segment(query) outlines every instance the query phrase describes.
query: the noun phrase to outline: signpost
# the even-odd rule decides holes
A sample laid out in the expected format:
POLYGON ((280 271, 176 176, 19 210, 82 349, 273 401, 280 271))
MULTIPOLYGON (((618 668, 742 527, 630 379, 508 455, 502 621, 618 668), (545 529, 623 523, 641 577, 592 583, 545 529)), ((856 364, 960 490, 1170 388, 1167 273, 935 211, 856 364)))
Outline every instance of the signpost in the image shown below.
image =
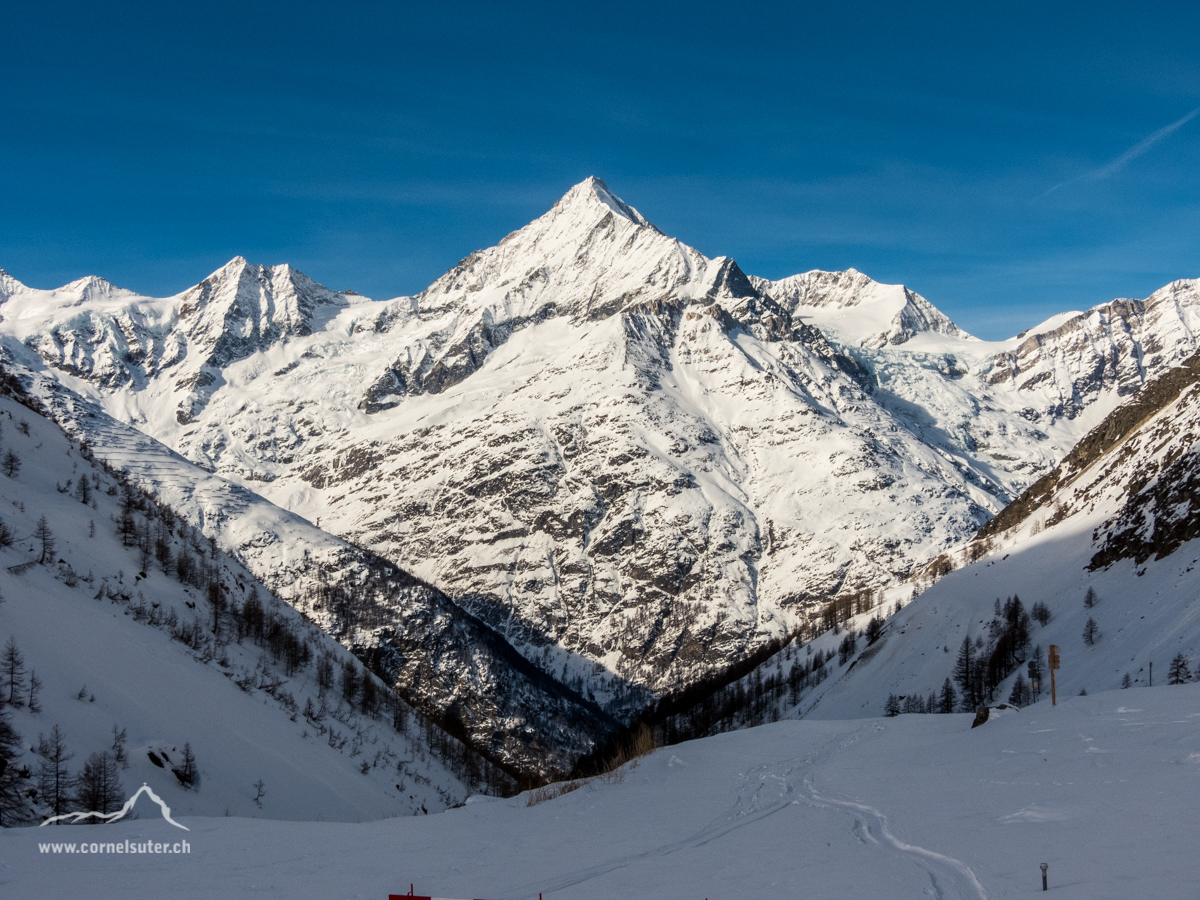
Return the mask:
POLYGON ((1050 671, 1051 678, 1052 698, 1052 705, 1056 705, 1056 684, 1055 673, 1060 667, 1060 658, 1059 654, 1060 648, 1056 645, 1050 645, 1048 649, 1048 667, 1050 671))

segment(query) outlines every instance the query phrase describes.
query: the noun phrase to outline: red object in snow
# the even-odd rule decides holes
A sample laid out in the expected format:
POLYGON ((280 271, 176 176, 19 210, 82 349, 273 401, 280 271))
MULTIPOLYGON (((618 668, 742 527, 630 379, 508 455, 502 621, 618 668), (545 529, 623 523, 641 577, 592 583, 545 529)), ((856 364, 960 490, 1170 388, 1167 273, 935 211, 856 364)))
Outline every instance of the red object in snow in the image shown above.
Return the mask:
MULTIPOLYGON (((406 894, 388 894, 388 900, 450 900, 450 898, 439 898, 423 895, 415 895, 414 890, 414 886, 410 884, 410 891, 406 894)), ((541 900, 541 896, 539 893, 539 900, 541 900)))

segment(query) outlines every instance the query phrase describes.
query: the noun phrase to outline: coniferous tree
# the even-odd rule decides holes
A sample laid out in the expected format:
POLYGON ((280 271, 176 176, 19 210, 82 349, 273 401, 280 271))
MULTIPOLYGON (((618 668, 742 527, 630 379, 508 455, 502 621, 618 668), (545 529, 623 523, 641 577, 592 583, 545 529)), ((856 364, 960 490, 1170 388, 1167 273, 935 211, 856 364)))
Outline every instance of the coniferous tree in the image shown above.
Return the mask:
POLYGON ((28 708, 31 713, 39 713, 43 710, 40 705, 39 694, 42 684, 41 680, 36 676, 36 671, 31 669, 30 674, 28 697, 28 708))
POLYGON ((838 651, 838 662, 839 666, 844 665, 851 656, 856 652, 857 646, 856 636, 853 630, 849 630, 845 635, 840 643, 838 651))
POLYGON ((195 560, 185 548, 181 548, 176 561, 176 574, 179 581, 184 584, 191 584, 194 578, 196 567, 195 560))
POLYGON ((1039 643, 1035 648, 1027 664, 1027 669, 1034 701, 1040 697, 1045 668, 1043 649, 1039 643))
POLYGON ((1029 688, 1022 673, 1019 670, 1014 681, 1008 702, 1017 706, 1024 706, 1028 704, 1029 700, 1029 688))
POLYGON ((21 695, 24 689, 24 658, 19 650, 14 636, 10 636, 0 659, 0 676, 3 680, 4 701, 13 706, 18 706, 22 705, 21 695))
POLYGON ((348 660, 342 663, 341 685, 342 683, 342 696, 348 703, 353 704, 358 694, 359 686, 359 681, 357 667, 353 660, 348 660))
POLYGON ((956 661, 952 676, 961 691, 963 708, 967 711, 974 710, 977 704, 977 669, 972 641, 969 635, 964 637, 956 661))
POLYGON ((940 694, 939 701, 938 712, 944 714, 953 713, 957 699, 953 684, 948 676, 944 681, 940 694))
POLYGON ((1049 608, 1044 602, 1038 601, 1033 604, 1030 611, 1031 617, 1041 625, 1044 626, 1051 620, 1051 614, 1049 608))
POLYGON ((242 606, 242 618, 247 634, 257 642, 262 640, 266 626, 266 614, 258 594, 256 587, 252 586, 249 594, 242 606))
POLYGON ((377 690, 374 679, 369 672, 364 671, 362 675, 360 707, 365 714, 374 717, 377 705, 377 690))
MULTIPOLYGON (((116 812, 121 807, 124 797, 124 791, 119 778, 120 765, 107 750, 99 753, 92 753, 86 761, 77 779, 76 805, 79 809, 105 814, 116 812)), ((89 823, 102 824, 102 820, 92 818, 89 823)))
POLYGON ((1090 618, 1086 622, 1083 634, 1083 641, 1089 646, 1094 645, 1099 635, 1098 625, 1094 619, 1090 618))
POLYGON ((1085 608, 1091 609, 1095 606, 1099 599, 1094 587, 1089 586, 1085 594, 1084 602, 1085 608))
POLYGON ((173 769, 173 771, 179 781, 186 789, 190 789, 194 785, 197 774, 196 760, 193 752, 190 746, 190 742, 185 742, 183 753, 182 762, 178 768, 173 769))
POLYGON ((317 666, 316 675, 318 686, 319 696, 323 697, 328 690, 334 685, 334 666, 332 658, 328 654, 324 654, 318 659, 317 666))
POLYGON ((1191 674, 1188 658, 1181 652, 1175 656, 1170 665, 1168 672, 1168 684, 1173 685, 1183 684, 1191 681, 1191 674))
POLYGON ((0 468, 8 478, 15 478, 21 467, 21 461, 18 455, 11 450, 6 451, 2 459, 0 459, 0 468))
POLYGON ((123 546, 133 546, 136 541, 138 531, 137 522, 134 512, 133 497, 131 492, 127 488, 122 494, 122 501, 119 515, 117 520, 118 532, 122 539, 123 546))
POLYGON ((39 770, 39 795, 50 811, 51 815, 60 815, 72 811, 75 794, 75 778, 70 772, 67 764, 74 754, 66 749, 65 736, 56 724, 52 729, 49 737, 40 737, 38 753, 41 758, 39 770))
POLYGON ((45 516, 41 516, 36 524, 33 536, 41 545, 41 552, 38 562, 43 565, 52 561, 56 550, 56 542, 45 516))
POLYGON ((22 779, 18 773, 17 762, 21 754, 20 735, 12 726, 7 710, 0 707, 0 827, 7 827, 17 824, 24 819, 26 806, 21 791, 22 779))
POLYGON ((111 749, 114 759, 120 765, 122 769, 128 769, 129 765, 127 752, 125 746, 127 739, 127 733, 125 728, 119 728, 115 723, 112 729, 113 737, 113 741, 111 749))
POLYGON ((1129 672, 1126 672, 1122 678, 1121 687, 1123 689, 1129 689, 1132 685, 1132 680, 1129 672))
POLYGON ((214 635, 220 636, 221 623, 227 607, 227 603, 220 582, 214 581, 209 584, 207 591, 207 596, 212 609, 212 628, 214 635))
POLYGON ((895 717, 899 715, 901 711, 901 707, 899 699, 896 694, 890 694, 887 700, 884 708, 885 716, 890 717, 895 717))

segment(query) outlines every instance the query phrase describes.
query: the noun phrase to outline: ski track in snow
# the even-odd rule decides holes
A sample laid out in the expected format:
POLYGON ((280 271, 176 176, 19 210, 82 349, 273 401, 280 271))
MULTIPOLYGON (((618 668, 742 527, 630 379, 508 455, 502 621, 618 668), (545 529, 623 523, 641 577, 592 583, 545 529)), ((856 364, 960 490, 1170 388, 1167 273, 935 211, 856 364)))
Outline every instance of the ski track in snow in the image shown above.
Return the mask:
POLYGON ((811 775, 803 779, 803 787, 808 795, 805 799, 814 806, 850 810, 854 815, 853 833, 862 841, 881 846, 880 837, 899 853, 903 854, 927 872, 935 895, 940 900, 957 897, 961 900, 971 897, 987 900, 987 893, 971 868, 958 859, 900 840, 891 832, 886 815, 874 807, 851 801, 836 800, 822 795, 815 789, 811 775), (939 877, 939 872, 950 872, 949 878, 939 877), (953 894, 947 895, 947 889, 953 889, 953 894))
POLYGON ((733 810, 685 839, 664 844, 640 853, 615 859, 574 872, 554 882, 532 882, 513 892, 514 896, 536 891, 561 891, 645 860, 664 857, 683 850, 700 848, 744 827, 756 824, 790 807, 805 804, 819 808, 845 810, 853 814, 852 832, 861 843, 892 848, 899 856, 921 867, 928 875, 934 896, 941 900, 987 900, 988 895, 972 869, 960 860, 901 840, 894 835, 883 812, 866 804, 830 798, 817 792, 813 784, 812 771, 867 732, 880 729, 874 724, 838 741, 836 745, 803 758, 754 768, 741 777, 733 810))

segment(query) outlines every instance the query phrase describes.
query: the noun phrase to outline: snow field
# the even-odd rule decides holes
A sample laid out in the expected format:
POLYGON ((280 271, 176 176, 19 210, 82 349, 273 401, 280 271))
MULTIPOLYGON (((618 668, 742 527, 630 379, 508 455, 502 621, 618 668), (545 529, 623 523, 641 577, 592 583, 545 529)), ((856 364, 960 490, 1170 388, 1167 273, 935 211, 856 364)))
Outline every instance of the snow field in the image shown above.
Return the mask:
MULTIPOLYGON (((787 721, 661 749, 624 774, 531 807, 522 796, 476 803, 435 816, 348 824, 186 818, 193 852, 177 857, 56 856, 37 852, 49 829, 0 832, 0 886, 8 896, 117 897, 170 894, 181 897, 313 897, 380 898, 409 888, 444 896, 563 900, 628 896, 682 898, 879 897, 1002 898, 1030 896, 1040 889, 1039 863, 1047 861, 1054 896, 1081 900, 1194 898, 1200 863, 1194 851, 1200 781, 1200 684, 1069 697, 1054 709, 1044 704, 971 729, 969 714, 846 721, 787 721)), ((145 819, 110 826, 57 828, 54 840, 168 839, 171 828, 147 813, 145 819)))

